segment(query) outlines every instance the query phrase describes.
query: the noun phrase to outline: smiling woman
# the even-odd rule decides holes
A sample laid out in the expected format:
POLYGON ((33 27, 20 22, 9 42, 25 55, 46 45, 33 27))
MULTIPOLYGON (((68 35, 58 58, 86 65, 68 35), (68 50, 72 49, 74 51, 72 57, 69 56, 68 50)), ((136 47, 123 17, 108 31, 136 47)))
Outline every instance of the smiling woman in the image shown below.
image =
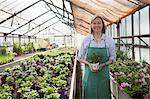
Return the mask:
MULTIPOLYGON (((130 62, 124 69, 116 61, 116 47, 120 52, 121 50, 129 52, 126 55, 132 59, 140 63, 143 60, 150 63, 150 28, 150 11, 149 0, 0 0, 0 48, 5 45, 8 52, 14 53, 6 56, 1 54, 6 52, 4 52, 3 47, 1 51, 0 49, 0 64, 5 63, 12 60, 8 58, 14 55, 14 61, 18 62, 11 62, 1 67, 5 67, 8 66, 13 67, 9 64, 18 64, 20 58, 23 59, 28 56, 38 53, 40 51, 45 51, 41 53, 44 53, 48 50, 54 51, 54 49, 59 49, 60 47, 72 47, 78 49, 80 47, 77 59, 81 62, 73 62, 76 63, 83 63, 83 79, 79 73, 82 73, 80 66, 74 67, 74 72, 72 81, 73 89, 70 93, 74 99, 82 99, 75 96, 79 93, 80 97, 83 91, 83 99, 110 99, 111 94, 109 80, 110 82, 109 72, 110 70, 109 65, 113 63, 118 66, 110 69, 116 69, 114 72, 118 70, 124 71, 128 66, 130 70, 131 68, 130 62), (77 83, 83 80, 82 86, 77 83), (82 88, 83 87, 83 90, 79 89, 82 88), (78 78, 80 79, 78 82, 78 78)), ((26 78, 27 82, 23 82, 20 79, 16 81, 16 86, 12 85, 16 91, 11 91, 16 99, 16 94, 24 93, 23 95, 29 98, 38 97, 44 97, 43 91, 46 93, 46 98, 52 98, 54 94, 58 99, 59 95, 55 93, 55 84, 58 88, 61 85, 70 83, 70 80, 62 81, 63 80, 58 81, 59 78, 66 79, 63 75, 58 78, 55 77, 51 80, 51 76, 57 76, 59 73, 69 75, 66 71, 68 71, 67 67, 61 69, 62 65, 56 66, 58 62, 59 61, 70 68, 72 67, 68 62, 68 55, 62 56, 64 52, 60 55, 59 50, 50 57, 40 55, 40 60, 36 54, 37 61, 32 63, 33 69, 25 68, 26 65, 30 65, 31 62, 26 62, 26 61, 22 64, 23 70, 29 69, 29 71, 20 75, 17 68, 12 80, 11 77, 6 78, 8 82, 7 84, 11 83, 10 81, 15 80, 16 74, 19 73, 18 77, 23 75, 22 79, 27 74, 31 74, 33 75, 26 78), (33 85, 30 91, 28 89, 31 82, 28 82, 29 80, 34 80, 33 85), (20 86, 28 86, 25 88, 17 89, 19 83, 25 83, 20 86), (50 76, 49 73, 51 71, 45 71, 46 68, 54 70, 50 76), (47 82, 40 77, 42 76, 48 78, 47 82), (43 83, 34 82, 37 79, 42 81, 43 83), (36 68, 37 73, 30 72, 36 68), (54 93, 50 96, 49 94, 53 89, 54 93), (56 53, 57 59, 53 60, 56 57, 54 55, 56 53), (47 84, 52 84, 51 86, 47 86, 47 84), (32 79, 32 76, 37 78, 32 79), (67 59, 67 60, 61 58, 63 57, 67 59), (45 86, 40 89, 42 85, 45 86), (50 64, 55 65, 55 66, 51 66, 50 64), (44 75, 46 72, 49 74, 44 75), (37 92, 39 93, 37 97, 37 92), (46 67, 42 67, 45 65, 46 67)), ((143 77, 139 79, 140 83, 133 85, 135 77, 131 77, 136 73, 141 72, 141 69, 137 71, 135 65, 127 76, 123 75, 117 78, 121 87, 124 91, 130 95, 137 96, 146 94, 146 95, 150 93, 146 84, 148 78, 149 81, 149 67, 147 66, 142 69, 143 73, 137 77, 143 77), (148 70, 147 74, 143 74, 145 70, 148 70), (133 87, 130 90, 130 84, 133 87), (144 83, 143 87, 140 86, 144 83), (143 91, 139 91, 139 89, 143 91)), ((4 93, 0 94, 3 98, 12 95, 10 90, 8 93, 4 93)), ((61 94, 66 94, 66 89, 62 89, 57 92, 61 94)), ((4 84, 1 88, 11 89, 6 85, 4 84)), ((126 61, 126 57, 121 53, 121 58, 126 61)), ((60 99, 64 99, 63 95, 60 99)), ((67 49, 64 49, 65 53, 67 49)), ((125 71, 129 73, 129 70, 125 71)), ((77 61, 76 57, 74 60, 77 61)))
POLYGON ((93 99, 91 98, 98 99, 110 99, 111 97, 109 81, 109 64, 112 64, 115 59, 115 44, 112 38, 109 37, 105 35, 105 25, 102 18, 99 16, 94 16, 91 21, 91 35, 87 36, 83 41, 79 52, 78 58, 80 62, 85 64, 83 82, 82 87, 83 85, 82 94, 83 94, 82 97, 84 99, 93 99))

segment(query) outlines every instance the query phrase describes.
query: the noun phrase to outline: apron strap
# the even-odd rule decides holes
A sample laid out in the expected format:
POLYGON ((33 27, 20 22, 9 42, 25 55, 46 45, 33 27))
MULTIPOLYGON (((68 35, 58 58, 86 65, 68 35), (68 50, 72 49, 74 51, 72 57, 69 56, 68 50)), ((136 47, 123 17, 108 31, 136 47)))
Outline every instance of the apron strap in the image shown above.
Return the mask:
MULTIPOLYGON (((107 51, 107 57, 109 57, 109 52, 108 49, 110 48, 107 48, 106 39, 105 39, 104 39, 106 51, 107 51)), ((87 56, 88 48, 89 46, 90 48, 91 42, 91 35, 90 37, 90 41, 87 47, 86 48, 85 56, 87 56)), ((106 38, 106 34, 105 37, 106 38)))
POLYGON ((90 41, 87 47, 86 48, 85 56, 87 56, 88 51, 88 47, 90 47, 91 41, 91 35, 90 37, 90 41))
POLYGON ((107 51, 107 57, 109 57, 109 52, 108 49, 110 48, 107 48, 106 41, 106 39, 104 39, 106 51, 107 51))

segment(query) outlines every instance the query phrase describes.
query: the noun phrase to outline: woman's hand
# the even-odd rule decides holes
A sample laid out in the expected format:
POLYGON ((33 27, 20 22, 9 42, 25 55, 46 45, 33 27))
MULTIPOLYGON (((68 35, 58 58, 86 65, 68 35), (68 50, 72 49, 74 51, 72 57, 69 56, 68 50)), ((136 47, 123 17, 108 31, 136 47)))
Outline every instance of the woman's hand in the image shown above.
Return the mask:
POLYGON ((88 65, 91 71, 94 72, 93 67, 92 69, 92 64, 90 62, 88 65))
POLYGON ((99 64, 98 68, 99 66, 98 70, 101 70, 105 65, 103 62, 102 64, 99 64))

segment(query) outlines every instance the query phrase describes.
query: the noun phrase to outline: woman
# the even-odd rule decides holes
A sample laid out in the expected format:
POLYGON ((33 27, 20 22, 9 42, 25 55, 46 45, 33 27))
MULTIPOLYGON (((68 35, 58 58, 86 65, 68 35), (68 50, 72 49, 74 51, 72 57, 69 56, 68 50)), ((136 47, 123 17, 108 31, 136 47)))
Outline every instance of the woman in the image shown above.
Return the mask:
POLYGON ((109 37, 105 34, 105 27, 103 19, 99 16, 95 16, 91 21, 91 35, 88 36, 84 39, 80 49, 78 57, 80 62, 85 64, 84 74, 83 78, 83 82, 82 87, 83 85, 82 92, 82 99, 111 99, 110 86, 109 79, 110 81, 109 72, 109 65, 113 63, 115 60, 115 43, 113 39, 109 37))

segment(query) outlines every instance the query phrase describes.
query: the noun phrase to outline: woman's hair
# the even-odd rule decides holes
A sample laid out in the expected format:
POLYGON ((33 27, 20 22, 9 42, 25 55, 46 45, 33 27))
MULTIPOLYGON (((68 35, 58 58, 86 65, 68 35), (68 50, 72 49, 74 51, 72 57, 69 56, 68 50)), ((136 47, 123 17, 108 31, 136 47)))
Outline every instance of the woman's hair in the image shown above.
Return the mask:
MULTIPOLYGON (((97 18, 101 19, 103 25, 102 29, 102 33, 105 34, 105 28, 104 19, 103 21, 102 17, 98 16, 94 16, 91 21, 91 23, 97 18)), ((91 34, 93 34, 93 30, 91 26, 90 29, 91 27, 91 32, 90 30, 91 34)))

